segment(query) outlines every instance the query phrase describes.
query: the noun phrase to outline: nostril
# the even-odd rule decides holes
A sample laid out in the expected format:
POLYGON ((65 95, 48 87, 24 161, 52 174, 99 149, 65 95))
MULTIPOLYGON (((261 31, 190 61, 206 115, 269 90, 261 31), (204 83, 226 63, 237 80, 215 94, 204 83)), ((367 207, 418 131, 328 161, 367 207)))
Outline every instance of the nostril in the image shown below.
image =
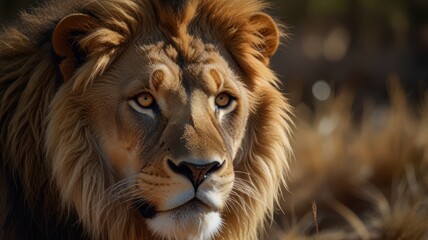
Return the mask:
POLYGON ((196 164, 188 162, 181 162, 178 166, 170 160, 168 160, 168 166, 170 167, 172 171, 176 173, 184 176, 190 180, 195 188, 195 189, 211 174, 217 171, 221 168, 223 164, 217 161, 214 161, 207 164, 196 164))
POLYGON ((213 165, 212 165, 210 169, 208 169, 208 172, 207 170, 206 175, 208 175, 214 172, 215 172, 221 168, 223 164, 220 163, 216 161, 212 163, 216 163, 213 165))
POLYGON ((183 164, 184 163, 180 163, 178 166, 170 160, 168 160, 168 165, 171 169, 174 172, 178 174, 182 175, 186 177, 190 180, 191 180, 193 175, 192 171, 188 166, 183 164))

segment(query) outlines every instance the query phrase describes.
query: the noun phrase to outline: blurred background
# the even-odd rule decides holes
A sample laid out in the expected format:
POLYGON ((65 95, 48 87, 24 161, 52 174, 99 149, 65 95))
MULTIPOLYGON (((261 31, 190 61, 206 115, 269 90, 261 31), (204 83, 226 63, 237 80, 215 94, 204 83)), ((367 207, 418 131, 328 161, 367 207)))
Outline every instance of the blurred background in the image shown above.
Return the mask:
MULTIPOLYGON (((354 90, 359 100, 369 96, 378 101, 386 101, 388 97, 386 83, 391 79, 399 79, 406 91, 407 96, 415 100, 419 100, 423 94, 428 82, 428 0, 301 0, 297 1, 287 0, 272 0, 272 7, 270 12, 287 27, 288 36, 280 50, 273 58, 272 65, 285 83, 285 89, 295 102, 304 101, 309 103, 314 99, 324 101, 338 90, 344 86, 354 90)), ((16 17, 18 11, 44 1, 38 0, 0 0, 0 23, 4 23, 16 17)))
POLYGON ((288 27, 288 38, 278 54, 274 58, 272 64, 286 84, 286 89, 300 89, 300 95, 296 96, 291 92, 296 101, 311 102, 314 96, 317 100, 326 100, 330 94, 345 86, 353 90, 359 99, 370 97, 381 102, 388 99, 386 84, 390 79, 400 79, 408 97, 416 100, 420 99, 428 82, 428 1, 424 0, 304 0, 297 1, 285 0, 275 0, 273 4, 273 14, 288 27))
MULTIPOLYGON (((278 73, 283 83, 282 87, 295 110, 295 129, 292 142, 295 156, 289 176, 289 186, 280 202, 281 207, 268 227, 263 237, 269 239, 428 239, 428 153, 428 0, 272 0, 271 13, 286 26, 287 36, 278 52, 271 61, 272 68, 278 73)), ((40 2, 35 0, 0 0, 0 24, 15 18, 17 11, 40 2)))

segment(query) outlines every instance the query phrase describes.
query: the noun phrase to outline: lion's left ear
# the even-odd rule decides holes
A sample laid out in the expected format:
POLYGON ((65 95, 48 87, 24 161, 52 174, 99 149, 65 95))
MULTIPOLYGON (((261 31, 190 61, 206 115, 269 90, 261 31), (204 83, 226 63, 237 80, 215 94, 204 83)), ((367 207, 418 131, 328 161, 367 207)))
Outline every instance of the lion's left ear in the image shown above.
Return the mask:
POLYGON ((80 13, 76 13, 64 17, 55 27, 52 37, 52 46, 54 51, 61 59, 59 66, 64 82, 72 78, 79 68, 85 64, 89 64, 88 69, 90 69, 83 78, 91 80, 91 78, 99 75, 112 60, 117 51, 118 47, 125 41, 125 37, 115 30, 113 30, 103 24, 97 19, 88 15, 80 13))
POLYGON ((96 29, 100 27, 97 21, 93 18, 85 14, 71 14, 62 19, 56 26, 53 33, 52 38, 52 45, 55 52, 62 60, 59 66, 65 82, 70 79, 74 71, 78 66, 85 54, 84 50, 79 46, 78 42, 78 38, 88 34, 96 29))
POLYGON ((268 15, 264 13, 256 13, 250 18, 250 22, 251 26, 255 29, 257 34, 261 38, 261 42, 254 43, 255 47, 260 53, 263 58, 264 59, 260 59, 266 66, 269 62, 269 60, 276 51, 279 45, 280 41, 280 32, 277 25, 273 19, 268 15))

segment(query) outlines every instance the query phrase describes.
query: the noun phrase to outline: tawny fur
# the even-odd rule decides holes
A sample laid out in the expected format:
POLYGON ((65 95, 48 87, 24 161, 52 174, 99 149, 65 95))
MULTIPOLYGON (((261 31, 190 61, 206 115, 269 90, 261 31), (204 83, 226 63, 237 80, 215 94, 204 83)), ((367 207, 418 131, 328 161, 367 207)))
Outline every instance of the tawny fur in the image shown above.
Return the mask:
POLYGON ((142 222, 136 222, 136 212, 107 193, 109 188, 118 181, 98 149, 89 117, 76 113, 85 111, 82 106, 60 102, 66 95, 73 94, 75 99, 96 81, 135 39, 148 33, 166 34, 178 47, 185 58, 191 58, 193 54, 186 48, 190 36, 196 36, 205 41, 214 41, 232 56, 242 74, 246 87, 250 92, 250 114, 244 139, 234 163, 234 170, 237 179, 228 202, 228 209, 223 213, 224 226, 216 237, 220 239, 256 239, 268 217, 272 216, 280 187, 284 186, 290 152, 288 137, 290 133, 290 109, 286 100, 277 89, 277 78, 267 65, 276 47, 269 49, 267 45, 275 45, 276 39, 266 38, 266 31, 280 31, 276 27, 264 29, 258 26, 253 14, 265 11, 265 4, 256 0, 216 0, 208 1, 188 0, 179 12, 163 1, 135 0, 116 0, 55 2, 22 14, 18 24, 5 28, 0 35, 0 119, 1 181, 7 182, 7 189, 1 188, 1 195, 6 194, 7 200, 2 201, 0 211, 4 236, 11 239, 28 236, 22 231, 28 231, 31 237, 70 239, 84 237, 108 239, 155 239, 142 222), (59 58, 52 50, 51 35, 57 23, 70 13, 83 13, 95 17, 102 25, 77 40, 77 44, 88 52, 84 63, 76 69, 71 78, 64 83, 58 67, 59 58), (65 111, 75 111, 77 119, 65 119, 59 124, 51 124, 50 119, 60 116, 65 111), (22 205, 25 211, 19 216, 19 209, 22 205), (73 129, 65 132, 58 129, 73 129))

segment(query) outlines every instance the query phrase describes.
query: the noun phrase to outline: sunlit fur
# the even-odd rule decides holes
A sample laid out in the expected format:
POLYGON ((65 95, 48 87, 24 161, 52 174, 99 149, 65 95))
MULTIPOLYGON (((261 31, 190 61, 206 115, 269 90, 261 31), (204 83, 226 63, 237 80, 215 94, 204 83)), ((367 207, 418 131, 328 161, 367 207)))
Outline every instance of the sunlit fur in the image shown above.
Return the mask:
MULTIPOLYGON (((75 1, 71 3, 59 2, 36 9, 29 13, 23 13, 19 25, 4 29, 0 37, 0 116, 1 176, 22 183, 22 195, 29 209, 41 213, 34 217, 41 217, 38 228, 42 233, 51 231, 56 222, 61 223, 66 230, 82 224, 84 230, 82 235, 96 239, 155 239, 159 236, 147 226, 133 206, 137 202, 127 186, 136 176, 119 179, 101 151, 93 124, 94 120, 86 104, 95 99, 85 99, 86 93, 103 75, 121 54, 135 44, 135 40, 146 38, 145 34, 154 32, 160 35, 167 35, 185 58, 192 58, 192 48, 188 48, 192 35, 219 46, 220 52, 245 85, 249 104, 245 135, 237 148, 237 154, 233 160, 234 184, 221 216, 223 222, 220 231, 215 234, 215 239, 256 239, 268 218, 272 216, 280 187, 285 185, 290 149, 288 138, 290 134, 290 107, 278 89, 276 76, 268 67, 269 59, 276 49, 279 38, 282 34, 275 24, 267 26, 261 24, 255 14, 264 11, 265 4, 257 0, 195 0, 183 1, 183 9, 178 10, 160 2, 168 1, 132 0, 102 0, 96 1, 75 1), (59 59, 54 57, 50 36, 57 23, 72 12, 90 14, 102 24, 77 40, 77 46, 86 50, 87 56, 84 63, 76 69, 71 78, 63 83, 57 66, 59 59), (75 218, 79 219, 79 223, 68 221, 75 218), (44 219, 54 219, 49 225, 44 219)), ((19 226, 20 219, 15 219, 8 224, 4 235, 10 238, 20 235, 25 226, 19 226)), ((4 219, 12 207, 3 202, 0 211, 4 208, 0 220, 4 219)), ((197 233, 208 231, 200 236, 210 236, 215 232, 205 228, 197 233)), ((168 238, 186 238, 186 236, 173 234, 168 238)), ((3 189, 11 200, 13 191, 3 189)), ((142 68, 131 65, 123 68, 142 68)), ((64 231, 63 240, 68 237, 64 231)), ((213 219, 217 216, 204 216, 213 219)))

